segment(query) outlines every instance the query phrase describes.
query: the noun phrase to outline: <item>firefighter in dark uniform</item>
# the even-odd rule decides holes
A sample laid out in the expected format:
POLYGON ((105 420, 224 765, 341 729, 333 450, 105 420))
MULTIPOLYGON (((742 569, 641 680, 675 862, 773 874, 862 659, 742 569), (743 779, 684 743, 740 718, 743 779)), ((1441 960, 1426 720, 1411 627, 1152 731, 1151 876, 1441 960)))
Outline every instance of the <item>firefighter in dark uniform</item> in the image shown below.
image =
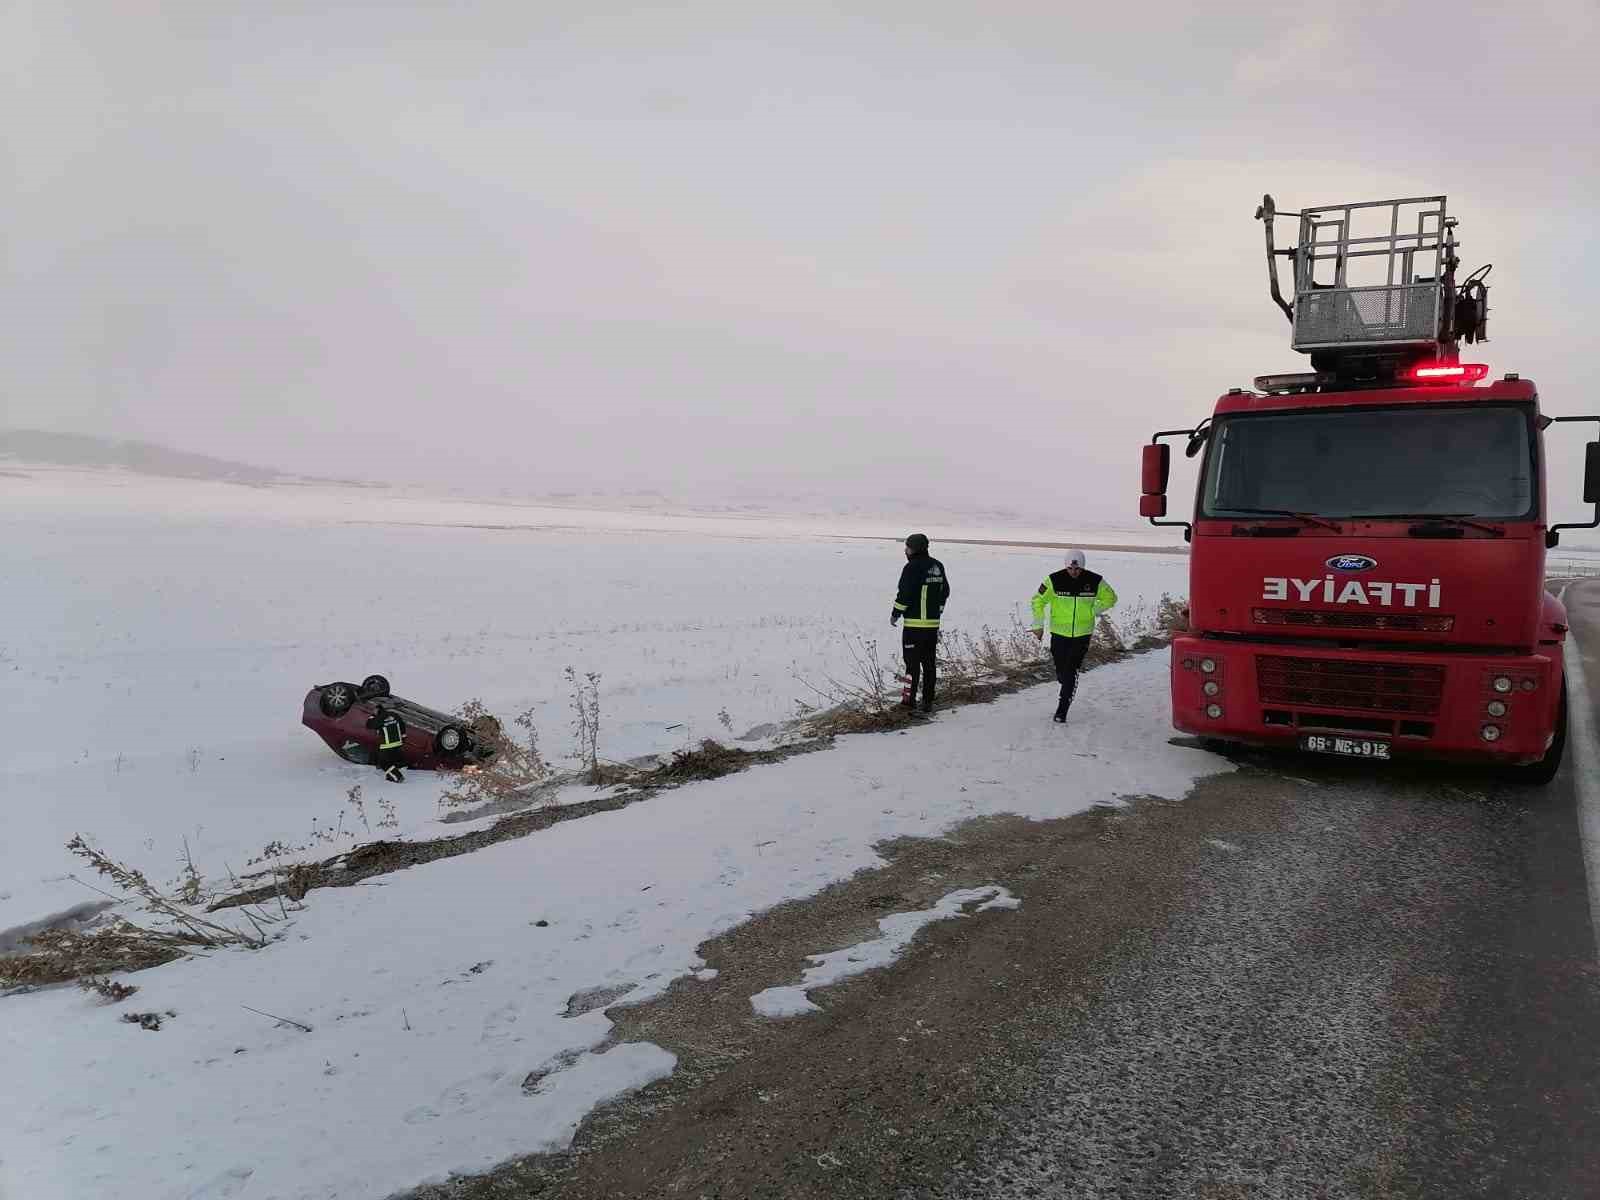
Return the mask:
POLYGON ((1098 616, 1117 604, 1116 592, 1098 574, 1086 570, 1086 559, 1082 550, 1070 550, 1066 556, 1064 568, 1047 576, 1032 599, 1033 631, 1036 638, 1042 641, 1047 619, 1051 635, 1050 648, 1060 688, 1059 699, 1052 721, 1064 723, 1076 691, 1078 673, 1088 649, 1098 616))
POLYGON ((386 780, 395 783, 403 782, 402 768, 404 764, 403 747, 406 730, 405 724, 397 713, 380 703, 373 717, 366 722, 366 727, 378 731, 378 745, 373 764, 382 771, 386 780))
POLYGON ((929 539, 918 532, 905 540, 906 564, 902 571, 890 621, 892 626, 903 620, 903 651, 910 688, 904 705, 916 709, 919 679, 921 683, 921 713, 932 713, 934 704, 936 683, 936 655, 941 615, 951 592, 943 564, 928 554, 929 539))

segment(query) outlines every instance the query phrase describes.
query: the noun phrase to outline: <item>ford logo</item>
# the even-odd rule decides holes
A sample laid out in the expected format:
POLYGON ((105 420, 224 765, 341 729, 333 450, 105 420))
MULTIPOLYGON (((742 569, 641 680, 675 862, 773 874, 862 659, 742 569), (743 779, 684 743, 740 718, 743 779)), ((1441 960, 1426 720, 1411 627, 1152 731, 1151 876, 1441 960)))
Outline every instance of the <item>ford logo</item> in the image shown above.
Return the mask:
POLYGON ((1326 566, 1332 570, 1347 572, 1355 572, 1369 570, 1378 566, 1377 561, 1364 555, 1348 554, 1337 555, 1326 560, 1326 566))

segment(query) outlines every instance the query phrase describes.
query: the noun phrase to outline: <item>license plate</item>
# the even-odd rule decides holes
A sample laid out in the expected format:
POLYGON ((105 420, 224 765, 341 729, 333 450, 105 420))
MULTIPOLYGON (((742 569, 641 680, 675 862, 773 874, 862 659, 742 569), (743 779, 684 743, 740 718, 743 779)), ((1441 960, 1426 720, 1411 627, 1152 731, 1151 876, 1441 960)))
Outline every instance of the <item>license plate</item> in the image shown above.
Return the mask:
POLYGON ((1335 755, 1388 761, 1390 757, 1390 744, 1381 740, 1324 735, 1301 735, 1299 745, 1302 750, 1335 755))

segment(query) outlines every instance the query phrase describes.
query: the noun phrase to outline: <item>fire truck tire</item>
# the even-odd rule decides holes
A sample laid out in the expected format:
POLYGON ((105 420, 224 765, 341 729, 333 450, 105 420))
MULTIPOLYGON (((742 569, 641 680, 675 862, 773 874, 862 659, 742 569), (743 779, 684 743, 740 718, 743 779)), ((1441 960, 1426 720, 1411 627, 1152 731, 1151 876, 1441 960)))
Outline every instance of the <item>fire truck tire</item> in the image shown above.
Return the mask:
POLYGON ((1516 769, 1516 776, 1522 782, 1534 785, 1545 785, 1553 780, 1561 765, 1567 736, 1568 706, 1566 682, 1563 680, 1555 732, 1550 746, 1543 757, 1536 762, 1516 769))

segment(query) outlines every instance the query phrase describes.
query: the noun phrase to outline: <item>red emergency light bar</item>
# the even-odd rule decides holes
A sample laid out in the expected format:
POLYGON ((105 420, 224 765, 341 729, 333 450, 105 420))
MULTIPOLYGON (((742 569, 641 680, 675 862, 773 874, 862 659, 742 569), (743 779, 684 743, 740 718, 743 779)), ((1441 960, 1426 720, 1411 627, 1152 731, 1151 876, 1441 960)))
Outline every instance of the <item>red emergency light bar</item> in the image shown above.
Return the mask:
POLYGON ((1426 383, 1431 382, 1446 383, 1469 382, 1479 381, 1487 377, 1489 370, 1488 364, 1460 363, 1419 366, 1412 368, 1407 374, 1408 378, 1416 382, 1426 383))

